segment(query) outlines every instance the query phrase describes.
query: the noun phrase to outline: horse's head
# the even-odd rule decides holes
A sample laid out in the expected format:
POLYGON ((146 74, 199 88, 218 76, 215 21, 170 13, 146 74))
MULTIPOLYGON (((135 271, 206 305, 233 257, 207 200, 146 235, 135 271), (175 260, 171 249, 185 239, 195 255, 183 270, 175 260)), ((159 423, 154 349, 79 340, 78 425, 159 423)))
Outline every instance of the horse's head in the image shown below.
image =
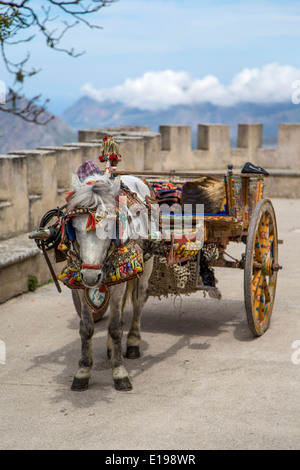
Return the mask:
POLYGON ((94 180, 90 178, 81 184, 75 183, 75 193, 69 202, 68 209, 71 210, 79 206, 92 209, 95 211, 91 225, 89 224, 90 214, 77 216, 72 218, 72 225, 75 231, 75 236, 79 246, 79 252, 81 260, 81 280, 86 287, 97 287, 102 284, 104 276, 104 264, 108 254, 112 241, 116 239, 116 195, 120 188, 120 182, 118 178, 112 179, 104 175, 94 180))
POLYGON ((103 281, 104 274, 103 270, 105 261, 112 241, 115 237, 115 220, 111 218, 105 219, 107 218, 102 219, 101 227, 88 231, 86 229, 89 216, 84 215, 79 217, 74 217, 72 224, 76 234, 76 239, 79 245, 79 252, 81 260, 81 280, 86 287, 97 287, 101 285, 103 281))

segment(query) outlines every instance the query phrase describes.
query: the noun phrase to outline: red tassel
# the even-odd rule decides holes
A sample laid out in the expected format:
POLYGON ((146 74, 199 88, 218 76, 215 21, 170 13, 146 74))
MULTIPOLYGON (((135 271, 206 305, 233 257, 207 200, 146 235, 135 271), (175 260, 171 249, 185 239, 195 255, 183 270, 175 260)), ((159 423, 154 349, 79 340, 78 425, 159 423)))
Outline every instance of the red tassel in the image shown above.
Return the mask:
POLYGON ((94 230, 95 228, 95 214, 93 213, 89 213, 89 216, 86 227, 86 231, 94 230))

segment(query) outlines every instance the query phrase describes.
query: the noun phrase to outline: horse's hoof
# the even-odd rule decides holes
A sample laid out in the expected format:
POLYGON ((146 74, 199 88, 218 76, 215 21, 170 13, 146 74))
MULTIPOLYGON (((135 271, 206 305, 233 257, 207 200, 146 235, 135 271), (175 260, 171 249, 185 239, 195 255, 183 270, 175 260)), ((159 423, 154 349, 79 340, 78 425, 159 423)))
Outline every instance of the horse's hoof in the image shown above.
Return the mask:
POLYGON ((89 379, 87 378, 81 378, 81 379, 74 377, 73 382, 71 388, 72 391, 85 391, 88 389, 89 379))
POLYGON ((111 349, 108 349, 107 347, 107 358, 110 360, 112 356, 112 354, 111 349))
POLYGON ((118 379, 114 379, 114 381, 115 389, 118 391, 129 391, 133 388, 131 383, 128 377, 123 377, 125 378, 118 379))
POLYGON ((130 359, 135 359, 140 358, 140 348, 137 346, 128 346, 127 349, 126 353, 126 357, 130 359))

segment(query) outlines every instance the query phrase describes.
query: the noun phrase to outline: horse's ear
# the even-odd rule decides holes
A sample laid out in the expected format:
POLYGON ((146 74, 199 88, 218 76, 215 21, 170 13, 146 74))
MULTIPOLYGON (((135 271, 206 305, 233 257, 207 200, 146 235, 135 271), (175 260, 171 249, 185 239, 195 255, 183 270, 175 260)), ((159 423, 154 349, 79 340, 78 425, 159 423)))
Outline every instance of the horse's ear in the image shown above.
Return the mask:
POLYGON ((79 189, 82 185, 78 176, 76 172, 73 172, 72 175, 72 186, 75 192, 79 189))
POLYGON ((112 192, 114 196, 117 195, 120 189, 120 176, 118 176, 114 178, 112 186, 112 192))

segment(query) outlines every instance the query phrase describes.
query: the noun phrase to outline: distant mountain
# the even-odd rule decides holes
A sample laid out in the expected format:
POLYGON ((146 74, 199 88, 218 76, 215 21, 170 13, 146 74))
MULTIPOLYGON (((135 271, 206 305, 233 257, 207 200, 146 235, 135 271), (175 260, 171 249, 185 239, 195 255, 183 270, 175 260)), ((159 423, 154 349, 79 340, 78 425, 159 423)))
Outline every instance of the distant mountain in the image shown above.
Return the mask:
POLYGON ((68 123, 74 130, 117 126, 124 125, 149 125, 152 131, 157 132, 160 125, 191 125, 193 140, 193 147, 196 147, 197 124, 204 123, 217 124, 226 124, 231 126, 231 132, 232 146, 236 145, 238 123, 263 123, 263 137, 264 145, 273 145, 277 143, 278 123, 300 122, 300 105, 289 103, 280 104, 276 103, 270 104, 241 103, 234 106, 218 106, 207 103, 196 104, 191 106, 185 105, 171 106, 167 110, 153 111, 142 110, 137 108, 130 108, 121 103, 116 103, 108 101, 99 102, 85 95, 62 113, 62 119, 68 123))
POLYGON ((285 123, 300 122, 300 106, 291 103, 277 104, 264 104, 242 103, 232 106, 218 106, 207 103, 196 104, 190 106, 184 105, 172 106, 165 110, 151 111, 128 107, 122 103, 106 101, 100 102, 85 95, 64 111, 61 117, 57 117, 45 126, 41 126, 26 122, 19 118, 7 113, 0 112, 0 153, 4 154, 15 150, 34 149, 39 146, 58 146, 68 142, 73 142, 77 140, 76 132, 80 129, 98 128, 128 125, 137 125, 149 126, 153 132, 157 132, 160 125, 190 125, 192 130, 192 146, 196 149, 197 135, 197 127, 198 123, 225 124, 230 125, 232 146, 236 146, 238 123, 263 123, 263 142, 265 146, 271 146, 277 144, 278 123, 285 123))
POLYGON ((0 111, 0 154, 4 154, 18 150, 34 149, 40 146, 58 146, 68 142, 73 142, 77 140, 77 136, 74 130, 69 125, 59 118, 56 117, 46 125, 38 125, 24 121, 24 120, 11 114, 0 111))

